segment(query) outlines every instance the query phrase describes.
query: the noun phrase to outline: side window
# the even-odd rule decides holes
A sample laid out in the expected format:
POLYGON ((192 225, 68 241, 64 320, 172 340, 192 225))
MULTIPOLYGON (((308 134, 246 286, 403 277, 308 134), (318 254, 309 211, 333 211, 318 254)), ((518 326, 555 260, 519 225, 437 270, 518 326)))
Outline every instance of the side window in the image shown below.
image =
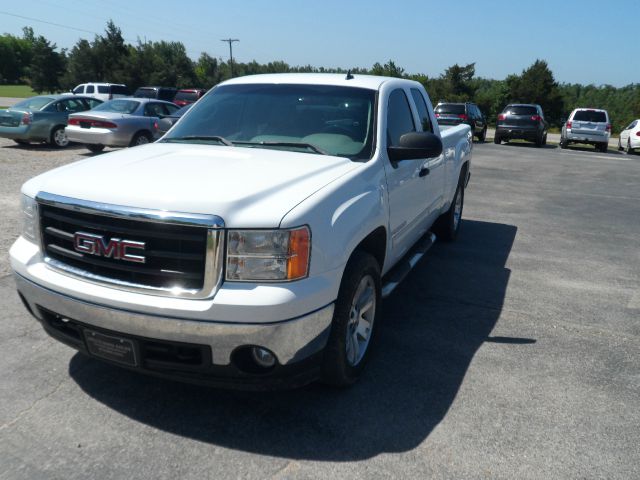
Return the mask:
POLYGON ((78 85, 73 91, 74 94, 80 94, 84 93, 84 85, 78 85))
POLYGON ((153 117, 159 117, 165 114, 164 111, 163 106, 162 104, 152 103, 148 103, 145 107, 144 115, 146 116, 153 117))
POLYGON ((88 109, 92 109, 101 104, 101 103, 103 103, 98 100, 93 98, 88 98, 84 100, 88 105, 88 109))
POLYGON ((176 111, 180 108, 179 107, 171 104, 166 104, 168 105, 164 105, 165 109, 167 110, 167 114, 170 115, 171 115, 176 111))
POLYGON ((420 90, 416 89, 411 89, 411 93, 419 115, 421 122, 423 131, 433 133, 433 129, 427 107, 425 99, 420 90))
POLYGON ((412 114, 407 97, 402 89, 397 89, 392 92, 389 98, 388 104, 387 121, 387 134, 388 146, 398 146, 400 138, 403 134, 416 131, 412 114))
POLYGON ((86 88, 86 92, 84 93, 90 94, 94 93, 94 86, 92 85, 87 85, 86 88))

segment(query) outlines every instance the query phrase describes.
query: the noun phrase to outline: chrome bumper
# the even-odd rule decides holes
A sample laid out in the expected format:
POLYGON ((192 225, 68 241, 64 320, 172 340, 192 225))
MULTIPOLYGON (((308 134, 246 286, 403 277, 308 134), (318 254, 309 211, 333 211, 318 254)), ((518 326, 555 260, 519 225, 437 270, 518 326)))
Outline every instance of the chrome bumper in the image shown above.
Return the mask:
POLYGON ((17 288, 33 314, 43 321, 39 307, 85 324, 121 333, 161 340, 207 345, 211 347, 213 365, 230 365, 232 352, 238 347, 246 345, 253 345, 265 347, 274 352, 281 364, 286 365, 301 361, 323 349, 327 341, 333 316, 334 304, 328 305, 318 310, 297 318, 268 324, 248 324, 226 323, 179 319, 146 314, 123 310, 86 302, 39 286, 14 272, 17 288))

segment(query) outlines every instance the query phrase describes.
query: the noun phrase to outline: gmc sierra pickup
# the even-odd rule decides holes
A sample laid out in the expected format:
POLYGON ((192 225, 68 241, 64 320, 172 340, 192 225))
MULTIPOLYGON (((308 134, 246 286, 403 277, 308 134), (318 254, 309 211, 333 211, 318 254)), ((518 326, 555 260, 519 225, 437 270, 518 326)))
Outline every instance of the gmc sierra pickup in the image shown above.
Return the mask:
POLYGON ((101 155, 53 170, 27 181, 22 188, 23 232, 9 251, 18 291, 25 306, 51 336, 84 353, 122 367, 170 378, 244 388, 300 385, 318 379, 334 385, 349 385, 358 379, 369 355, 383 300, 438 237, 453 241, 460 227, 465 188, 469 180, 472 148, 470 128, 463 124, 440 132, 429 97, 420 83, 403 79, 355 75, 317 74, 282 74, 240 77, 214 87, 156 143, 101 155))

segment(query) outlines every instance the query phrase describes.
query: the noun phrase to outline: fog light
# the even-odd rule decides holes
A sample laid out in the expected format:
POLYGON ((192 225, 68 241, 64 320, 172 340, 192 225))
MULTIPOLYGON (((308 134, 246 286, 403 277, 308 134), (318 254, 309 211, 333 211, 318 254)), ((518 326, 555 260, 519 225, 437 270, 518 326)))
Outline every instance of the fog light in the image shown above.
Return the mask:
POLYGON ((264 348, 260 347, 252 347, 251 352, 253 360, 261 367, 265 368, 269 368, 274 366, 276 362, 276 358, 274 354, 268 350, 264 348))

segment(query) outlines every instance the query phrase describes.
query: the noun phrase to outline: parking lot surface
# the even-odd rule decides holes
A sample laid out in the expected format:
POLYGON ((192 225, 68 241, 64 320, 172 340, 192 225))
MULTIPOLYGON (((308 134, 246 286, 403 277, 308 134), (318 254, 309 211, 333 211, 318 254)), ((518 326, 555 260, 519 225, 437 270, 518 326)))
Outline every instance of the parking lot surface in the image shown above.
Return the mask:
POLYGON ((229 392, 151 379, 87 358, 48 338, 19 302, 8 267, 7 249, 19 232, 18 195, 20 184, 38 172, 90 156, 82 147, 61 151, 39 146, 20 148, 0 139, 0 196, 3 228, 0 238, 0 287, 3 313, 0 323, 0 479, 47 478, 81 479, 92 478, 453 478, 457 479, 640 478, 640 170, 640 155, 603 154, 587 149, 533 148, 530 144, 475 145, 471 180, 465 199, 464 221, 457 244, 437 244, 385 303, 376 351, 362 380, 350 390, 334 390, 317 384, 295 391, 263 393, 229 392))

